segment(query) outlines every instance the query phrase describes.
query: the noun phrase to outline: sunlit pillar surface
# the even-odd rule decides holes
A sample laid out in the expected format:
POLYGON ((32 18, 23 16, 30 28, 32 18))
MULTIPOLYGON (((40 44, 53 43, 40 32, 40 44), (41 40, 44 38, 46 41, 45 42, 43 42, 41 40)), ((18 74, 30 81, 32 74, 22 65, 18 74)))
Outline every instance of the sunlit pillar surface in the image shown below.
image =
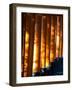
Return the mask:
POLYGON ((24 66, 24 76, 27 76, 27 72, 28 62, 28 57, 29 45, 29 34, 26 30, 25 39, 25 53, 24 66))
POLYGON ((33 62, 33 72, 37 72, 38 70, 38 62, 39 52, 38 48, 39 50, 38 41, 38 35, 37 31, 35 31, 34 44, 34 49, 33 62))
POLYGON ((60 57, 63 57, 63 16, 61 16, 60 19, 60 57))
POLYGON ((46 67, 48 68, 49 67, 50 59, 50 38, 51 26, 51 18, 48 14, 47 17, 47 23, 46 36, 46 67))
POLYGON ((28 65, 29 62, 29 52, 30 44, 29 46, 30 42, 29 44, 30 36, 30 30, 29 32, 30 28, 30 14, 26 14, 26 18, 24 19, 26 19, 25 26, 25 46, 24 59, 24 76, 28 76, 28 70, 29 66, 28 68, 29 64, 28 65))
POLYGON ((43 68, 45 67, 46 61, 46 34, 45 36, 46 32, 45 34, 47 28, 46 25, 46 16, 42 16, 41 31, 41 52, 40 63, 40 67, 43 68))
POLYGON ((50 44, 50 62, 54 62, 53 61, 55 58, 55 16, 51 16, 51 31, 50 44))
POLYGON ((40 40, 41 36, 40 38, 41 31, 40 33, 41 29, 41 24, 40 26, 41 22, 41 15, 36 15, 35 18, 35 27, 34 40, 34 47, 33 60, 33 73, 36 72, 38 72, 40 69, 40 40))
POLYGON ((56 40, 56 57, 59 57, 60 47, 60 16, 57 16, 57 27, 56 40))

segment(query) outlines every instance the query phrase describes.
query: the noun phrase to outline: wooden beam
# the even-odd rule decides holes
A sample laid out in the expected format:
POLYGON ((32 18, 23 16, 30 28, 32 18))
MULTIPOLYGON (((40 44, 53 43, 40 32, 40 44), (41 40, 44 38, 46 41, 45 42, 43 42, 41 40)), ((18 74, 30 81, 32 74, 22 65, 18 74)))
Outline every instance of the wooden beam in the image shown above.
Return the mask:
POLYGON ((49 15, 47 15, 47 23, 46 36, 46 67, 49 67, 50 61, 50 42, 51 30, 51 16, 49 15))
POLYGON ((34 45, 34 39, 35 27, 35 14, 31 14, 31 18, 30 22, 31 22, 30 26, 30 30, 28 31, 30 31, 29 35, 30 33, 30 38, 29 42, 30 42, 29 55, 29 61, 28 65, 29 63, 28 68, 28 76, 32 76, 32 72, 33 64, 33 57, 34 45))
POLYGON ((47 27, 46 24, 47 26, 46 21, 46 15, 42 15, 41 28, 41 52, 40 63, 40 67, 43 68, 45 67, 46 61, 46 31, 47 27))
POLYGON ((63 16, 60 16, 60 50, 59 57, 62 57, 63 55, 63 16))
POLYGON ((51 33, 50 46, 50 62, 53 62, 55 58, 55 16, 53 14, 51 17, 51 33))
POLYGON ((30 37, 30 14, 26 14, 26 23, 25 36, 25 52, 24 65, 24 76, 27 77, 28 76, 28 72, 29 66, 28 68, 29 62, 29 54, 30 42, 29 43, 30 37))
POLYGON ((60 22, 60 16, 57 16, 57 28, 56 41, 56 57, 58 58, 59 57, 60 49, 60 27, 61 29, 60 25, 61 27, 60 22))
POLYGON ((41 34, 41 16, 39 14, 35 14, 35 28, 34 41, 34 46, 33 59, 33 73, 40 71, 40 48, 41 34))

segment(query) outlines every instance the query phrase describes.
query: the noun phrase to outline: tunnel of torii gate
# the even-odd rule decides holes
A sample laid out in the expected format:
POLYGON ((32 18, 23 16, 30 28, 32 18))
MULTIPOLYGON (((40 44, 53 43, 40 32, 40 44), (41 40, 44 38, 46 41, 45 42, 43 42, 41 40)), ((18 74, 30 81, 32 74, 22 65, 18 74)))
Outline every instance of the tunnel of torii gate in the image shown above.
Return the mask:
MULTIPOLYGON (((58 15, 46 14, 42 14, 26 13, 22 13, 22 36, 21 34, 22 38, 22 60, 21 67, 22 65, 21 74, 22 77, 27 77, 32 76, 36 73, 38 73, 39 77, 41 74, 40 75, 41 70, 47 68, 48 71, 52 64, 52 63, 58 60, 61 61, 61 65, 62 64, 62 60, 61 60, 63 56, 63 15, 58 15)), ((47 76, 49 73, 50 72, 47 72, 47 76)), ((45 73, 44 75, 46 75, 45 73)))

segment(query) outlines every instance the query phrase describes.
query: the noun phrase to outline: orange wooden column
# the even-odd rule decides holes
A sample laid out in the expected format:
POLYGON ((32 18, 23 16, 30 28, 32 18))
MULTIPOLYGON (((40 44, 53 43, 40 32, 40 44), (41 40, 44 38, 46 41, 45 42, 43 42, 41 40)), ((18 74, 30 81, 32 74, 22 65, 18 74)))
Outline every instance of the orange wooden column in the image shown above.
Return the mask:
POLYGON ((51 16, 51 31, 50 44, 50 62, 53 62, 55 58, 55 53, 56 52, 55 49, 56 51, 55 46, 56 48, 55 44, 56 46, 55 41, 55 29, 56 31, 55 27, 56 23, 55 24, 56 20, 56 18, 53 14, 53 16, 51 16))
POLYGON ((63 57, 63 16, 61 14, 60 19, 60 50, 59 57, 63 57))
POLYGON ((32 72, 33 66, 33 57, 34 45, 34 39, 35 27, 35 14, 30 14, 30 24, 29 37, 30 35, 29 44, 29 55, 28 68, 28 76, 32 76, 33 70, 32 72))
POLYGON ((40 66, 41 68, 45 68, 46 64, 46 33, 47 25, 46 27, 47 23, 47 19, 46 15, 42 15, 41 30, 41 51, 40 62, 40 66))
POLYGON ((46 36, 46 66, 44 66, 48 68, 50 63, 50 38, 51 34, 50 36, 51 32, 51 16, 49 15, 47 15, 47 23, 46 36))
POLYGON ((29 49, 30 45, 29 47, 30 34, 29 35, 30 31, 30 22, 31 24, 30 19, 30 14, 26 14, 26 22, 25 26, 26 24, 25 29, 25 50, 24 63, 24 77, 27 77, 28 75, 28 68, 29 56, 29 49))
POLYGON ((35 27, 34 40, 34 46, 33 59, 33 71, 32 69, 33 73, 34 73, 39 71, 40 69, 40 48, 41 34, 41 15, 36 14, 35 17, 35 27))
POLYGON ((60 25, 61 27, 60 22, 60 16, 57 16, 57 27, 56 40, 56 57, 59 57, 60 49, 60 25))

